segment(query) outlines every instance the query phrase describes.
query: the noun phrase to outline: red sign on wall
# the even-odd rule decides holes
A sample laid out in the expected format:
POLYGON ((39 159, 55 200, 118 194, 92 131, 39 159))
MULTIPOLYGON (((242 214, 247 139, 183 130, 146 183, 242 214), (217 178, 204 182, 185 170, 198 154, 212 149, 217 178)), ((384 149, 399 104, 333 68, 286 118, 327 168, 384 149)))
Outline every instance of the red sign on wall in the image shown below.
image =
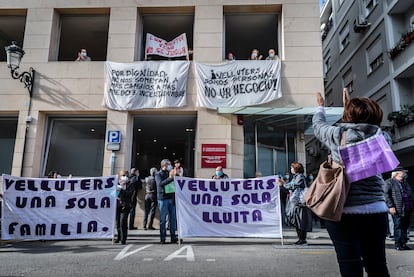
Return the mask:
POLYGON ((202 144, 202 153, 201 167, 204 168, 216 168, 217 166, 221 166, 226 169, 226 144, 202 144))

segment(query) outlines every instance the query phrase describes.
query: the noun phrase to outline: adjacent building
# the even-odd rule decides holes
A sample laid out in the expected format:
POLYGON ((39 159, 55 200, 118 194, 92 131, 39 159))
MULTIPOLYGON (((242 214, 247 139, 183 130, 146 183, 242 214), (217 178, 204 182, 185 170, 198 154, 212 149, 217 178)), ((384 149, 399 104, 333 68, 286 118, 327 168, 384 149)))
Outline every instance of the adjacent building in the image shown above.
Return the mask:
MULTIPOLYGON (((342 88, 347 87, 351 96, 364 96, 377 100, 384 112, 384 117, 381 127, 392 135, 393 141, 393 149, 402 165, 411 171, 414 169, 414 161, 412 157, 414 152, 414 2, 409 0, 355 0, 351 1, 337 0, 326 1, 321 13, 321 36, 323 52, 323 62, 324 84, 327 106, 342 106, 342 88)), ((308 165, 315 164, 326 156, 326 150, 310 136, 307 148, 308 156, 308 165)))

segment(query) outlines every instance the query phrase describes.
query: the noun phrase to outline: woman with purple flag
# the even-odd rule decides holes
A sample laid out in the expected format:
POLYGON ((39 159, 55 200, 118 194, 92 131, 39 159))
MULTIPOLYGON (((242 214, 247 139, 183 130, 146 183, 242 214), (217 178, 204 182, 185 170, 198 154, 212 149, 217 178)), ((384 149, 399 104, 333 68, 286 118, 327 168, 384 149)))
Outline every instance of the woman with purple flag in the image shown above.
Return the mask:
MULTIPOLYGON (((385 249, 385 241, 387 230, 387 215, 388 209, 385 201, 383 189, 384 181, 380 174, 360 180, 351 183, 341 220, 337 222, 325 220, 327 230, 334 245, 340 270, 342 276, 363 276, 363 268, 369 276, 389 276, 386 260, 385 249)), ((317 93, 317 111, 313 117, 313 126, 316 137, 330 149, 333 160, 338 163, 342 162, 339 150, 343 133, 347 144, 358 142, 375 135, 382 121, 383 112, 376 102, 368 98, 360 97, 349 99, 348 92, 345 87, 343 94, 344 110, 341 123, 335 126, 327 125, 324 106, 324 100, 321 94, 317 93)), ((389 139, 389 135, 384 136, 389 139)))

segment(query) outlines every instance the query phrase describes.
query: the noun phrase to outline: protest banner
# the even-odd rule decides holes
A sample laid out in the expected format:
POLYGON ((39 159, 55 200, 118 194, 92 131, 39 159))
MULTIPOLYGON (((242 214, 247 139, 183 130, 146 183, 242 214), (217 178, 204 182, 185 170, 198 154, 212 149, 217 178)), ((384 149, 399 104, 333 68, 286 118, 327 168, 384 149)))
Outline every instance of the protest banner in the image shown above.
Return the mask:
POLYGON ((130 63, 118 63, 117 62, 105 62, 105 78, 104 105, 108 108, 116 110, 133 110, 147 108, 181 107, 186 105, 186 90, 189 66, 191 62, 185 61, 157 61, 130 63))
POLYGON ((234 61, 229 63, 217 64, 207 64, 195 63, 196 67, 197 99, 197 106, 213 109, 221 107, 241 107, 262 104, 278 99, 282 96, 280 75, 281 73, 281 64, 280 60, 272 61, 264 60, 266 61, 234 61))
POLYGON ((114 232, 116 205, 116 192, 117 176, 105 177, 61 179, 16 177, 3 174, 2 178, 3 190, 2 239, 9 240, 55 240, 113 238, 114 232))
POLYGON ((223 179, 219 180, 209 179, 198 179, 175 176, 178 229, 178 234, 180 238, 191 237, 247 237, 282 238, 282 226, 281 222, 279 188, 277 184, 278 176, 273 176, 251 179, 223 179))
POLYGON ((186 34, 184 33, 175 38, 171 41, 168 42, 149 33, 148 32, 146 36, 145 57, 145 61, 148 55, 157 55, 166 57, 170 58, 183 56, 187 56, 188 61, 188 46, 187 41, 186 34))

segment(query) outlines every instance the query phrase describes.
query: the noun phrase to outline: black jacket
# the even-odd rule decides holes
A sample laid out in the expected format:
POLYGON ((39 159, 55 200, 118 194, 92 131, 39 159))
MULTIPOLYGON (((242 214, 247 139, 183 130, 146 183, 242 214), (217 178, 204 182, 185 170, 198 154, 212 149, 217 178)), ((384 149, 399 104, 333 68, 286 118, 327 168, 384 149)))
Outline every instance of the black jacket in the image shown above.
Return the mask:
POLYGON ((157 196, 158 200, 169 199, 171 199, 175 197, 175 193, 173 193, 165 194, 165 192, 164 187, 170 183, 174 179, 169 178, 169 171, 165 170, 160 170, 156 175, 155 177, 157 189, 157 196))
MULTIPOLYGON (((392 208, 393 207, 396 209, 397 215, 404 216, 405 210, 405 209, 402 196, 403 193, 402 186, 401 182, 394 178, 391 178, 385 181, 385 198, 388 208, 392 208)), ((412 189, 408 183, 405 183, 410 200, 411 205, 411 209, 413 209, 414 207, 414 197, 412 189)))

